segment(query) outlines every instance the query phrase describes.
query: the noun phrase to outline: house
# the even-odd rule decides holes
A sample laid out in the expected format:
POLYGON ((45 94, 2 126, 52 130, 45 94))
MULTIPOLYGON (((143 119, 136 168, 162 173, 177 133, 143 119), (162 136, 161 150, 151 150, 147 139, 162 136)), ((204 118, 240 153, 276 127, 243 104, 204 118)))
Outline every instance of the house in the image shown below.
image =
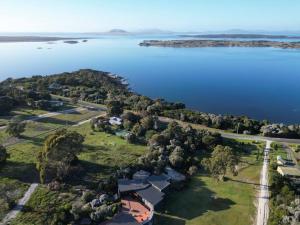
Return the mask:
POLYGON ((141 171, 138 171, 133 174, 133 179, 136 180, 147 180, 145 179, 149 178, 150 174, 149 172, 143 170, 139 170, 141 171))
POLYGON ((277 168, 277 172, 283 176, 289 178, 300 178, 300 171, 297 167, 293 167, 289 166, 291 167, 278 166, 277 168))
POLYGON ((118 117, 110 117, 109 122, 111 125, 117 125, 118 126, 122 124, 122 119, 118 117))
MULTIPOLYGON (((165 196, 166 191, 170 185, 169 179, 165 174, 157 175, 151 175, 148 171, 140 170, 133 174, 133 179, 118 179, 118 193, 121 198, 122 206, 122 213, 126 213, 130 215, 135 219, 138 224, 149 225, 153 224, 153 220, 154 210, 159 207, 165 196)), ((127 221, 122 221, 125 223, 127 221)), ((123 224, 122 222, 118 224, 123 224)))
POLYGON ((165 170, 165 176, 167 176, 169 178, 170 182, 181 182, 186 180, 186 176, 178 172, 170 167, 166 167, 165 170))
POLYGON ((278 155, 277 158, 277 165, 281 165, 282 166, 286 164, 286 162, 283 158, 282 160, 282 157, 278 155))
POLYGON ((169 178, 163 175, 155 176, 157 175, 153 175, 148 178, 147 179, 148 182, 155 188, 161 192, 166 190, 166 188, 170 186, 170 183, 168 182, 169 178))
POLYGON ((118 214, 113 218, 112 219, 112 220, 103 223, 100 225, 140 225, 135 219, 133 216, 127 213, 124 213, 122 212, 118 214))

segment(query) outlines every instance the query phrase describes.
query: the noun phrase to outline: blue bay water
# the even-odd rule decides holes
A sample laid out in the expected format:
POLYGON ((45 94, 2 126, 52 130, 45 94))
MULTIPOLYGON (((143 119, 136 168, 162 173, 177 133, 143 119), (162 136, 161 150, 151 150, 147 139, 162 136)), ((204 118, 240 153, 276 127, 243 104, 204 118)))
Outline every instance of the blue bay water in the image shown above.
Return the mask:
POLYGON ((88 68, 112 72, 127 78, 131 88, 135 91, 153 98, 164 98, 171 101, 177 101, 185 103, 189 108, 220 114, 246 115, 258 119, 267 119, 274 122, 295 123, 300 123, 300 50, 292 50, 269 48, 180 48, 141 47, 137 44, 148 37, 105 37, 97 39, 90 39, 87 43, 67 44, 61 41, 54 44, 42 43, 0 43, 0 81, 10 77, 19 77, 35 75, 43 75, 77 70, 84 68, 88 68))

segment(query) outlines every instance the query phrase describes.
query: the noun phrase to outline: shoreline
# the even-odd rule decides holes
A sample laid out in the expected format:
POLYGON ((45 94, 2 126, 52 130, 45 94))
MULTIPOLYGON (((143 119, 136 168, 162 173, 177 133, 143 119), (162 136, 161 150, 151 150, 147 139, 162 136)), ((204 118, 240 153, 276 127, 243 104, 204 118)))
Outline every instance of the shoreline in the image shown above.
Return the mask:
POLYGON ((294 42, 272 41, 246 41, 224 40, 200 40, 192 39, 190 40, 144 40, 143 42, 139 43, 140 46, 145 47, 161 47, 184 48, 193 48, 216 47, 261 47, 259 48, 266 47, 264 48, 269 47, 285 49, 300 49, 300 41, 298 42, 294 42))
POLYGON ((72 42, 89 39, 91 38, 81 37, 73 37, 75 38, 69 37, 59 37, 47 36, 49 37, 43 36, 0 36, 0 43, 9 43, 28 42, 44 42, 63 41, 67 41, 69 42, 74 41, 72 42))

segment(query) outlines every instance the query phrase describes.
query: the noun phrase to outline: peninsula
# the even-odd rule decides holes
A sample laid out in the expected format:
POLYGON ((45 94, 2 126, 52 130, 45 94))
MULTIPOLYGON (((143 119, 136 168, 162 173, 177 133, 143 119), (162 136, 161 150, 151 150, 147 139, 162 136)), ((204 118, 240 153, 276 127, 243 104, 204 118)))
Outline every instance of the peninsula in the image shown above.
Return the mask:
POLYGON ((287 49, 300 49, 300 42, 293 42, 271 41, 265 41, 261 40, 253 41, 246 41, 224 40, 196 40, 192 39, 194 40, 145 40, 138 45, 143 46, 149 47, 150 46, 163 47, 186 48, 191 48, 214 47, 269 47, 287 49))
POLYGON ((44 42, 61 41, 72 41, 72 42, 77 40, 88 39, 86 38, 80 38, 62 37, 58 37, 36 36, 0 36, 0 43, 3 42, 44 42))
POLYGON ((180 37, 200 38, 222 38, 239 39, 300 39, 300 37, 298 36, 279 35, 260 34, 199 34, 197 35, 180 35, 180 37))

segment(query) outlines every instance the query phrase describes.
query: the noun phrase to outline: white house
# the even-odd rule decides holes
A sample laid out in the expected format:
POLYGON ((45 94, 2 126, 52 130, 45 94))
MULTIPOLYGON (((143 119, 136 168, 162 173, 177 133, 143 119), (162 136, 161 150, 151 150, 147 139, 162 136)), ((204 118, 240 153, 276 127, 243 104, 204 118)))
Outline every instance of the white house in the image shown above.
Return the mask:
POLYGON ((118 125, 118 126, 122 124, 122 119, 118 117, 110 117, 109 122, 111 125, 118 125))

